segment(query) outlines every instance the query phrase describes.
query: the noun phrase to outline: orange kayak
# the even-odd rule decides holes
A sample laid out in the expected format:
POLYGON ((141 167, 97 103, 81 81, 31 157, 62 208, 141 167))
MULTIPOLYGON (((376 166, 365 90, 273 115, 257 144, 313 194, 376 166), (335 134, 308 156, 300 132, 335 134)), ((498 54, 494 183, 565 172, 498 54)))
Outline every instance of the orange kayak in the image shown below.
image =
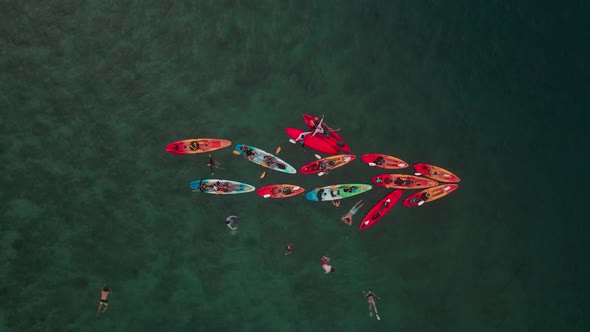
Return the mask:
POLYGON ((387 188, 404 189, 419 189, 432 187, 438 185, 438 182, 428 178, 415 176, 411 175, 401 174, 382 174, 372 177, 372 183, 379 186, 387 188))
POLYGON ((176 154, 197 154, 209 152, 225 148, 231 145, 231 141, 222 139, 206 138, 199 138, 195 139, 191 139, 183 140, 171 143, 166 146, 166 151, 176 154))
POLYGON ((456 183, 461 181, 461 179, 451 172, 443 168, 428 164, 421 164, 417 164, 413 165, 414 170, 422 175, 426 176, 434 180, 441 182, 454 182, 456 183))
POLYGON ((300 170, 300 174, 315 174, 323 172, 325 173, 332 170, 343 166, 354 160, 357 157, 354 155, 344 154, 342 155, 337 155, 324 158, 310 163, 304 166, 300 170))
POLYGON ((303 188, 295 185, 287 184, 275 184, 273 185, 269 185, 258 189, 257 194, 265 198, 283 198, 292 197, 301 194, 306 190, 303 188))
POLYGON ((381 154, 363 154, 360 159, 367 164, 372 167, 376 167, 386 169, 401 169, 409 167, 409 164, 402 160, 398 158, 392 156, 381 154))
POLYGON ((431 202, 435 200, 439 199, 451 193, 457 189, 460 186, 456 184, 444 184, 438 186, 427 189, 414 194, 405 199, 402 204, 405 206, 420 206, 427 202, 431 202))

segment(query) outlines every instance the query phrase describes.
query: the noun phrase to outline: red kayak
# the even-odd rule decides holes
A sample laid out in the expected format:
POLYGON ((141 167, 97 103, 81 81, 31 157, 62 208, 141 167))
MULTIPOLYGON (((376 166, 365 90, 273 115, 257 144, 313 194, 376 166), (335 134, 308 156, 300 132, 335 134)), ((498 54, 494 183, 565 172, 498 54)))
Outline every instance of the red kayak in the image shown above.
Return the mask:
POLYGON ((258 189, 257 194, 265 198, 283 198, 292 197, 301 194, 306 190, 303 188, 295 185, 287 184, 275 184, 273 185, 269 185, 258 189))
POLYGON ((359 226, 359 230, 364 230, 371 226, 382 218, 386 213, 390 211, 393 206, 397 203, 401 196, 403 191, 399 189, 388 194, 375 205, 367 214, 359 226))
MULTIPOLYGON (((337 149, 325 141, 318 137, 317 137, 310 134, 305 136, 304 141, 304 145, 309 148, 323 153, 330 154, 336 154, 338 153, 337 149)), ((305 131, 299 129, 293 128, 286 128, 285 131, 294 141, 299 137, 299 135, 305 131)))
MULTIPOLYGON (((346 142, 342 138, 338 133, 328 126, 323 121, 322 126, 324 130, 324 134, 318 134, 314 137, 319 137, 337 149, 346 152, 350 152, 350 148, 346 142)), ((303 118, 308 127, 312 130, 315 130, 316 126, 316 120, 319 124, 320 118, 305 114, 303 118)))
POLYGON ((402 202, 403 205, 408 207, 415 206, 420 206, 427 202, 431 202, 438 199, 442 198, 456 190, 460 186, 456 184, 444 184, 435 187, 429 188, 408 197, 402 202))
POLYGON ((417 164, 413 165, 414 170, 421 175, 423 175, 437 181, 442 182, 454 182, 456 183, 461 181, 461 179, 451 172, 443 168, 436 166, 428 164, 420 163, 422 164, 417 164))
POLYGON ((410 165, 404 161, 398 158, 392 156, 381 154, 373 153, 371 154, 365 154, 361 156, 361 160, 367 164, 372 167, 376 167, 386 169, 401 169, 406 168, 410 165))

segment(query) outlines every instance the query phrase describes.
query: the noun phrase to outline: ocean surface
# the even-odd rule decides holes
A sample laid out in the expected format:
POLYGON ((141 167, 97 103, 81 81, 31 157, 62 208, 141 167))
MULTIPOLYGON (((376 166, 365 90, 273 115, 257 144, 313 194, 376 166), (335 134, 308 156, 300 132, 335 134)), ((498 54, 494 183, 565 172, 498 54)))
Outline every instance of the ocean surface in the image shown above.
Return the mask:
MULTIPOLYGON (((393 331, 416 332, 441 331, 590 331, 588 222, 582 194, 588 118, 590 6, 588 2, 436 1, 223 0, 181 1, 2 1, 0 8, 0 332, 161 331, 393 331), (189 138, 216 137, 274 152, 297 169, 315 159, 313 152, 288 143, 285 127, 306 128, 302 114, 325 115, 325 123, 339 130, 354 154, 385 153, 412 163, 429 163, 449 169, 462 179, 459 189, 448 196, 420 207, 395 206, 384 219, 362 232, 357 225, 372 206, 390 191, 379 186, 340 205, 307 201, 303 196, 268 201, 255 194, 212 195, 190 192, 189 182, 210 176, 207 155, 174 155, 163 150, 166 143, 189 138), (100 320, 95 316, 102 285, 113 288, 109 309, 100 320), (374 290, 381 321, 370 316, 362 290, 374 290), (339 220, 360 198, 366 202, 349 227, 339 220), (241 216, 237 233, 233 236, 223 221, 230 213, 241 216), (320 256, 328 255, 337 272, 324 275, 320 256), (283 255, 288 242, 295 244, 292 256, 283 255)), ((261 180, 262 167, 233 154, 231 147, 211 153, 222 167, 214 176, 261 186, 277 183, 296 184, 309 189, 339 183, 369 183, 375 174, 396 172, 372 168, 357 160, 322 177, 269 171, 261 180)))

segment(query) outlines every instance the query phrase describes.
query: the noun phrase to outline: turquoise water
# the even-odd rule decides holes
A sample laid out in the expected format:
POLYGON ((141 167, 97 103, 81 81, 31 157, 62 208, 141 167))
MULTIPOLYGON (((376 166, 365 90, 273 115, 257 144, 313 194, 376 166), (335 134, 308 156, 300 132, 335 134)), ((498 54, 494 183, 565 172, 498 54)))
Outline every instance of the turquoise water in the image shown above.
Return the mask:
MULTIPOLYGON (((5 1, 0 16, 1 202, 0 331, 585 331, 590 330, 587 251, 588 229, 583 208, 572 204, 581 197, 564 167, 578 162, 588 103, 588 5, 579 1, 565 7, 550 3, 397 1, 213 1, 49 1, 39 2, 5 1), (301 114, 326 114, 326 124, 338 128, 355 155, 376 152, 393 155, 411 163, 431 163, 451 170, 461 178, 460 188, 449 196, 417 208, 396 206, 380 221, 362 233, 356 227, 370 207, 389 192, 381 187, 343 201, 340 207, 305 200, 304 196, 268 201, 254 194, 208 195, 190 192, 189 183, 209 175, 207 155, 173 155, 164 151, 165 144, 185 138, 218 137, 272 151, 281 146, 280 158, 297 168, 315 159, 313 154, 287 142, 286 127, 305 128, 301 114), (106 282, 113 289, 109 309, 100 321, 95 318, 100 288, 106 282), (370 317, 361 290, 375 291, 381 320, 370 317), (360 198, 368 201, 348 227, 339 220, 360 198), (223 223, 229 214, 241 216, 235 236, 223 223), (320 256, 329 255, 336 273, 324 275, 320 256), (288 242, 295 244, 292 256, 283 255, 288 242)), ((307 189, 339 183, 370 183, 371 177, 382 172, 356 160, 324 177, 267 171, 235 155, 229 148, 212 153, 224 168, 214 176, 261 186, 276 183, 294 183, 307 189)))

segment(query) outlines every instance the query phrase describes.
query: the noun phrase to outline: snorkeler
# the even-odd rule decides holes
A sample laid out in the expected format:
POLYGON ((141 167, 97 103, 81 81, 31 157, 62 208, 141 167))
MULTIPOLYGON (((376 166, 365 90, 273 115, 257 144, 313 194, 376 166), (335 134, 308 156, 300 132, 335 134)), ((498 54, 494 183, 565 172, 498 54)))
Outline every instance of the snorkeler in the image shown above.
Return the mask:
POLYGON ((105 283, 101 289, 101 293, 98 308, 96 315, 99 318, 101 318, 108 308, 108 297, 111 293, 112 295, 112 291, 105 283), (101 307, 103 308, 102 313, 101 311, 101 307))
POLYGON ((378 321, 381 318, 379 317, 374 298, 376 297, 380 299, 377 295, 370 291, 367 292, 363 291, 362 290, 363 295, 367 298, 369 305, 369 313, 371 317, 373 313, 372 310, 373 310, 378 321))
POLYGON ((286 249, 285 255, 288 255, 292 254, 293 249, 293 245, 292 243, 288 243, 286 249))
POLYGON ((225 223, 232 231, 236 231, 238 228, 238 226, 233 227, 236 221, 236 219, 239 219, 239 216, 232 215, 227 217, 225 223))
POLYGON ((342 221, 348 225, 352 225, 352 218, 353 216, 364 204, 363 200, 360 200, 352 207, 346 215, 341 218, 342 221))
POLYGON ((220 167, 220 163, 214 160, 210 154, 209 155, 209 162, 205 165, 208 167, 209 167, 212 172, 211 175, 213 175, 215 174, 214 167, 219 169, 223 169, 224 168, 220 167))

